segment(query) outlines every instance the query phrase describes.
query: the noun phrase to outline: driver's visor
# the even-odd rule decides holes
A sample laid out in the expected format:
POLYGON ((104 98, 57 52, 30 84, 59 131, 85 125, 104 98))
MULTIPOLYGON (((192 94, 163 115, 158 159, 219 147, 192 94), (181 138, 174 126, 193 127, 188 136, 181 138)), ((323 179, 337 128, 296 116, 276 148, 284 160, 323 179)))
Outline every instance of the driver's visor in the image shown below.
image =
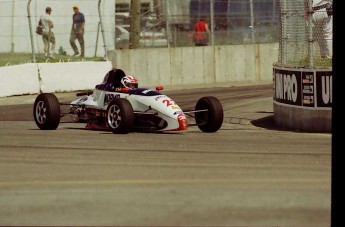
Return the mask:
POLYGON ((134 83, 129 82, 125 83, 126 85, 126 87, 133 89, 139 88, 138 87, 138 83, 134 83))

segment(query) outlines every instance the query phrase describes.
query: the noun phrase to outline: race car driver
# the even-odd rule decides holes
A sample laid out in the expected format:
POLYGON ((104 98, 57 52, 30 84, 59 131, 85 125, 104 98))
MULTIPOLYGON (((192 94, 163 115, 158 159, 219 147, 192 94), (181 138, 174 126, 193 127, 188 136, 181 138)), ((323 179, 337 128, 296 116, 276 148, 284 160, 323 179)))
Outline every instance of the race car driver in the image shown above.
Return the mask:
POLYGON ((133 76, 129 75, 126 76, 121 79, 121 85, 123 88, 127 88, 131 89, 131 90, 139 88, 138 87, 138 83, 137 79, 133 76))

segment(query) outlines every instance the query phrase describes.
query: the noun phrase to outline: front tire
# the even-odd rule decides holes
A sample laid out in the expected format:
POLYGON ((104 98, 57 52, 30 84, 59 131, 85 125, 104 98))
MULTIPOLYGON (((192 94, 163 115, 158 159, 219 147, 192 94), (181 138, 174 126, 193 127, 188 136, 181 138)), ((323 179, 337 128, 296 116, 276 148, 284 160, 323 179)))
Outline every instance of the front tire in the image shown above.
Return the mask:
POLYGON ((60 114, 61 112, 60 108, 60 104, 57 98, 54 94, 50 93, 40 93, 36 98, 34 103, 33 114, 36 124, 40 129, 45 130, 55 130, 58 126, 60 122, 60 114))
POLYGON ((115 98, 108 104, 107 111, 107 123, 110 128, 111 128, 113 133, 116 134, 126 134, 129 132, 132 127, 134 120, 134 112, 131 104, 127 99, 115 98))
POLYGON ((222 125, 223 121, 223 108, 219 100, 216 98, 212 96, 206 96, 208 97, 203 97, 199 99, 196 105, 195 110, 208 110, 206 111, 196 112, 195 115, 195 119, 199 129, 204 132, 208 132, 210 133, 218 131, 222 125))

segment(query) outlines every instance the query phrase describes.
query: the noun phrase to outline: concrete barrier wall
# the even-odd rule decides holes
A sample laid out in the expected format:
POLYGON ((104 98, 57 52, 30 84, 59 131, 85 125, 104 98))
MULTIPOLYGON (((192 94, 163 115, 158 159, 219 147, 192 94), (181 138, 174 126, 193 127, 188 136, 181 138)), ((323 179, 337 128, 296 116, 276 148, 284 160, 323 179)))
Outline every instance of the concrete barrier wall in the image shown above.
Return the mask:
POLYGON ((0 97, 10 96, 14 95, 29 94, 38 93, 40 85, 39 84, 38 68, 37 64, 24 64, 22 65, 8 66, 4 67, 0 67, 0 97))
POLYGON ((34 63, 12 66, 0 67, 0 97, 27 94, 35 94, 41 92, 60 92, 93 89, 96 84, 101 83, 105 74, 113 67, 122 68, 127 74, 134 75, 139 81, 141 87, 152 87, 156 85, 171 86, 194 86, 212 84, 219 84, 235 82, 253 82, 272 81, 272 71, 273 63, 277 61, 278 57, 278 43, 270 44, 240 45, 196 47, 140 49, 127 49, 116 51, 115 56, 115 62, 79 62, 57 63, 34 63))
POLYGON ((164 85, 170 85, 174 86, 178 85, 213 84, 233 82, 239 82, 272 81, 272 71, 273 63, 278 61, 278 44, 257 44, 253 45, 240 45, 196 47, 144 49, 131 50, 125 49, 117 52, 116 60, 116 67, 123 69, 127 72, 129 72, 138 78, 143 86, 152 85, 158 82, 164 85))
POLYGON ((73 62, 69 63, 34 63, 18 65, 14 66, 0 67, 0 97, 28 94, 36 94, 40 92, 54 92, 71 91, 88 89, 92 89, 96 84, 101 82, 104 76, 112 67, 110 62, 73 62))
POLYGON ((70 91, 90 89, 94 88, 96 84, 98 84, 102 82, 105 74, 112 68, 111 62, 75 62, 73 63, 61 63, 51 64, 47 63, 39 64, 40 74, 41 81, 40 86, 42 92, 57 92, 70 91))

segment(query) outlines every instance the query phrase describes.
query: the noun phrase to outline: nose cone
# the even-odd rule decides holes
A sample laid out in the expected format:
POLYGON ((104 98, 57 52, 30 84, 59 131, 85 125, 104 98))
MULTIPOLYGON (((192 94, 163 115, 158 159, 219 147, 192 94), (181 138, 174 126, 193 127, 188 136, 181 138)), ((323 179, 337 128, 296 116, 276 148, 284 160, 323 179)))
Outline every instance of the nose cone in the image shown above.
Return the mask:
POLYGON ((178 130, 187 130, 188 127, 187 120, 184 114, 179 114, 177 119, 178 119, 179 126, 178 130))

